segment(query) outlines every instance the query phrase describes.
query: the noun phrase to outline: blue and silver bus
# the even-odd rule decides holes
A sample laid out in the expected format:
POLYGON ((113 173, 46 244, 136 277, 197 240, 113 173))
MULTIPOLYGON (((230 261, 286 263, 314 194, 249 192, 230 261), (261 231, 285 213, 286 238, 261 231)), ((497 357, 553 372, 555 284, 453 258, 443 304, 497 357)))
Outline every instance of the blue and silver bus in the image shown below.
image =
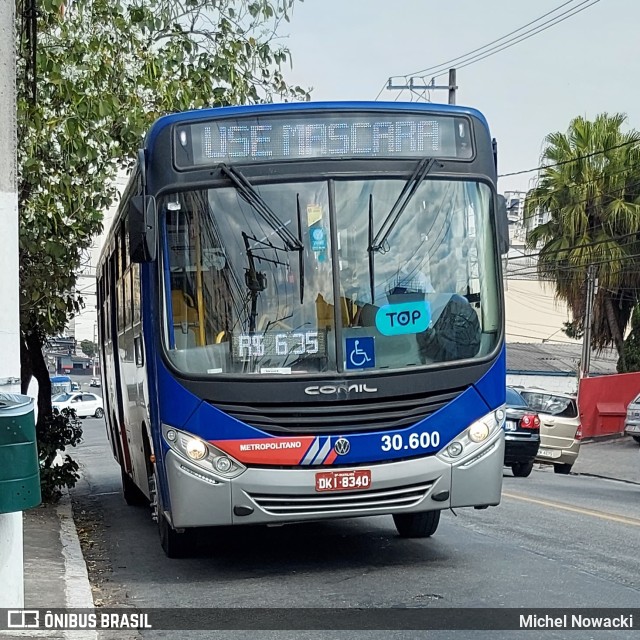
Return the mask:
POLYGON ((161 117, 149 130, 101 254, 98 270, 99 325, 105 408, 110 443, 121 470, 126 502, 150 501, 164 551, 172 558, 184 553, 190 529, 226 525, 275 524, 323 519, 390 514, 401 537, 429 537, 436 531, 442 509, 498 505, 501 497, 505 387, 504 316, 500 259, 505 247, 506 215, 496 191, 496 150, 484 116, 474 109, 442 104, 338 102, 260 105, 196 110, 161 117))

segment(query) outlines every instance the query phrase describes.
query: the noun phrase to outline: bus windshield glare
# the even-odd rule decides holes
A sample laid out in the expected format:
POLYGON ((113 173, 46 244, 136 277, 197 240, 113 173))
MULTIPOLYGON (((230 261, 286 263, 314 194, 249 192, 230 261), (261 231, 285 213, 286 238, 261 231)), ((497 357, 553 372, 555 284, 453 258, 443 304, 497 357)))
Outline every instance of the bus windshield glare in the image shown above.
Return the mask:
POLYGON ((409 178, 385 178, 314 180, 252 185, 287 233, 271 224, 233 185, 165 194, 159 201, 163 219, 163 264, 166 319, 164 337, 170 359, 177 370, 193 375, 244 374, 296 374, 369 370, 396 370, 483 357, 495 349, 500 332, 499 287, 491 219, 492 190, 479 181, 425 178, 417 183, 396 225, 387 233, 380 234, 409 178), (299 238, 300 251, 282 238, 299 238), (375 250, 371 244, 376 235, 385 239, 375 250))

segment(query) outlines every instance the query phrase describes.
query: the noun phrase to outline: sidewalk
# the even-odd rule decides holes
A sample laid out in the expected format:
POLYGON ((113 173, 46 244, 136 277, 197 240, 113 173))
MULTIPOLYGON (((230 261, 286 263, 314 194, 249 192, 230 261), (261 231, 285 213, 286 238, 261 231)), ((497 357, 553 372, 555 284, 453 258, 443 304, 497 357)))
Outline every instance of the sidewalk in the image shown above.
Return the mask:
MULTIPOLYGON (((70 500, 67 495, 60 504, 43 506, 24 512, 24 538, 25 608, 94 608, 94 603, 90 583, 75 524, 72 517, 70 500)), ((613 440, 585 442, 571 473, 606 478, 640 484, 640 446, 628 436, 613 440)), ((96 640, 98 636, 95 631, 74 631, 64 632, 36 631, 34 632, 0 633, 0 640, 30 637, 44 637, 57 639, 96 640)))
MULTIPOLYGON (((24 512, 24 573, 25 609, 34 608, 44 609, 65 608, 94 608, 94 603, 86 566, 72 514, 70 498, 66 495, 58 505, 42 505, 24 512)), ((97 632, 93 630, 82 631, 26 630, 18 631, 0 632, 0 640, 7 640, 45 637, 49 639, 64 640, 71 638, 78 640, 98 640, 97 632)))
POLYGON ((640 445, 628 436, 613 439, 588 441, 582 444, 577 460, 572 469, 572 473, 619 480, 627 482, 640 484, 640 445))

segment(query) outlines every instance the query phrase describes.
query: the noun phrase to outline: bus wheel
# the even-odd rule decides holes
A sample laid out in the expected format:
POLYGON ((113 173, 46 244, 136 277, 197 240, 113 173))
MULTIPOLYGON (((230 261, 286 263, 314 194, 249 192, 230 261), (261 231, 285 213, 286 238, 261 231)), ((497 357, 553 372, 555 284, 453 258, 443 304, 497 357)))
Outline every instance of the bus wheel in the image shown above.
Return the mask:
POLYGON ((157 474, 154 470, 149 480, 149 484, 153 517, 157 522, 161 545, 167 557, 172 558, 182 558, 188 556, 188 542, 186 533, 180 533, 172 527, 164 514, 161 503, 161 499, 158 487, 157 474))
POLYGON ((180 533, 171 526, 164 514, 159 514, 158 519, 158 526, 161 545, 165 553, 168 558, 182 558, 187 557, 189 553, 187 537, 188 533, 180 533))
POLYGON ((130 506, 141 506, 148 505, 149 501, 141 490, 137 487, 133 481, 123 468, 121 468, 121 472, 123 495, 126 504, 130 506))
POLYGON ((440 518, 440 510, 426 512, 393 514, 393 519, 398 533, 401 537, 410 538, 427 538, 434 534, 437 530, 440 518))

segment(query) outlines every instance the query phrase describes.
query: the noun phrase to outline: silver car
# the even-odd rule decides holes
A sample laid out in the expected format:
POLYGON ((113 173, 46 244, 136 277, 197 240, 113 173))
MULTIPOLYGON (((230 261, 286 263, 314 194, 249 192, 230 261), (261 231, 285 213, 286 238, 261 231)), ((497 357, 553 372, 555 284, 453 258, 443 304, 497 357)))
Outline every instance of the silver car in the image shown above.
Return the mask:
POLYGON ((519 390, 530 407, 537 412, 540 419, 540 446, 535 461, 553 465, 555 473, 564 474, 569 474, 579 452, 582 433, 579 413, 575 396, 569 394, 533 389, 519 390))
POLYGON ((626 435, 631 435, 636 442, 640 443, 640 395, 637 395, 629 404, 627 408, 627 414, 625 420, 624 431, 626 435))

